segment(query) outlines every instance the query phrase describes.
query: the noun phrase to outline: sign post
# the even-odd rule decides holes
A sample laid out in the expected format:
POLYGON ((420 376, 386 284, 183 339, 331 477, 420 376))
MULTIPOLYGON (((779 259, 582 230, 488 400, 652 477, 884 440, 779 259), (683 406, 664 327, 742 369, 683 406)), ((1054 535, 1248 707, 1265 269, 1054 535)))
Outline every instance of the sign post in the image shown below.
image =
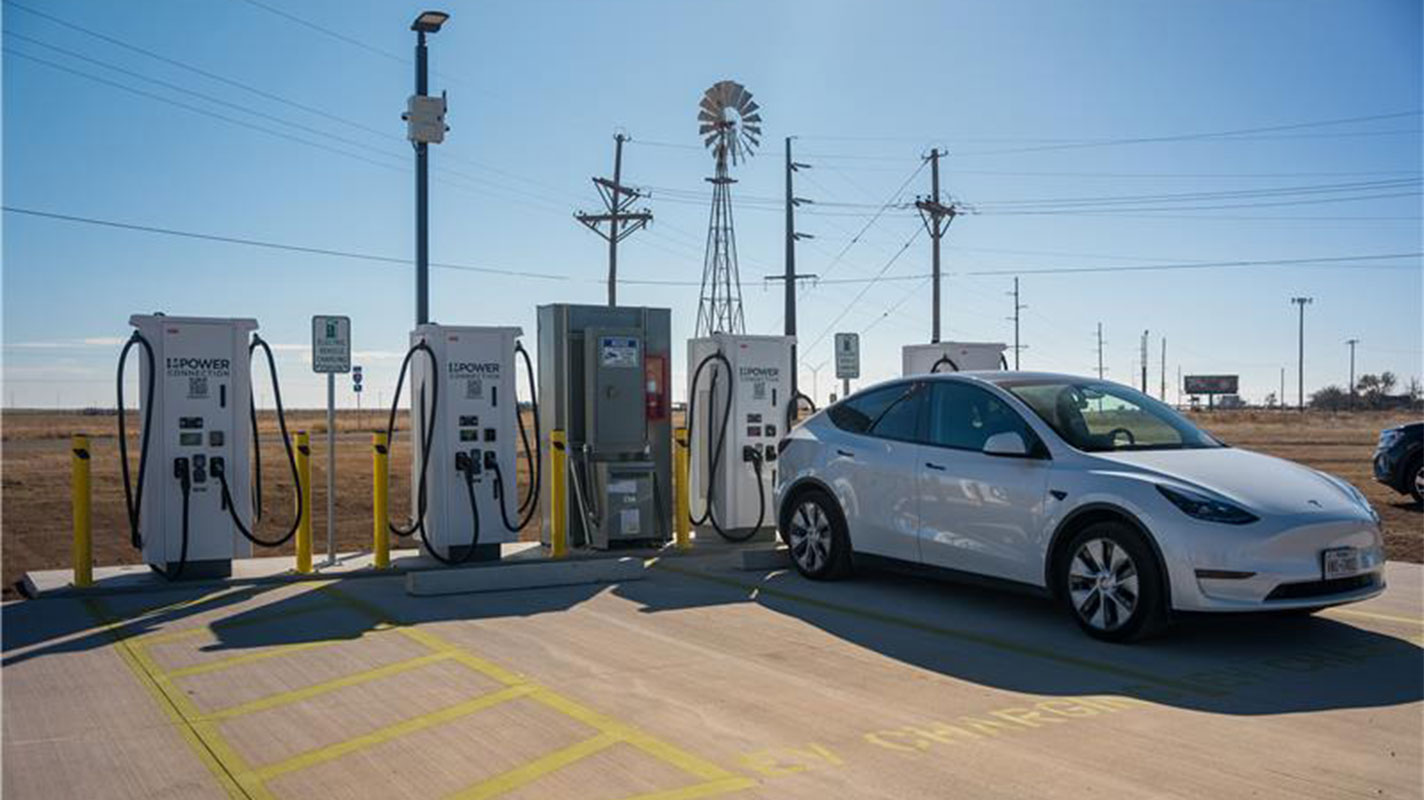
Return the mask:
POLYGON ((312 317, 312 364, 314 372, 327 375, 327 492, 326 501, 327 557, 322 565, 329 566, 336 564, 335 529, 335 456, 336 434, 335 403, 335 374, 351 372, 351 354, 350 319, 346 316, 316 316, 312 317))
POLYGON ((860 359, 859 334, 851 332, 835 334, 835 357, 836 377, 842 380, 842 398, 850 394, 849 383, 850 379, 860 378, 860 359))
POLYGON ((358 420, 358 427, 363 427, 363 420, 361 408, 361 397, 363 377, 362 367, 359 365, 352 365, 351 370, 352 390, 355 395, 356 401, 358 420))
POLYGON ((1184 384, 1183 388, 1187 395, 1195 396, 1205 394, 1208 398, 1208 409, 1212 410, 1214 406, 1214 398, 1218 395, 1233 395, 1239 392, 1239 375, 1186 375, 1183 380, 1184 384))

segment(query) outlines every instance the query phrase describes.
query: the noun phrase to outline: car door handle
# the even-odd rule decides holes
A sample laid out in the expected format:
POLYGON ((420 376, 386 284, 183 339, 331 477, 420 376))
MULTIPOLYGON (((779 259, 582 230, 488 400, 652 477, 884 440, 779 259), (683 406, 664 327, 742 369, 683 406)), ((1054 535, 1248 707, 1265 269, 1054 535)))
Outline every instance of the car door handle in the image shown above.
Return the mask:
POLYGON ((836 451, 839 456, 850 458, 854 458, 854 452, 842 449, 837 449, 836 451))
POLYGON ((925 467, 933 470, 942 471, 946 470, 945 466, 937 464, 930 462, 925 462, 925 467))

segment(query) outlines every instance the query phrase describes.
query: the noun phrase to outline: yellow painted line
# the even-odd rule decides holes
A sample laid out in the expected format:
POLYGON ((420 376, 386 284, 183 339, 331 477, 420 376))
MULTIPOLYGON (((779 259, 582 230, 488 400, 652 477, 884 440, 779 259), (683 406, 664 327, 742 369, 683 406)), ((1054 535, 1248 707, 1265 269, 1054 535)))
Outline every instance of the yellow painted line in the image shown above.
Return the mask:
POLYGON ((221 721, 305 700, 340 689, 384 678, 444 660, 453 660, 453 653, 438 652, 387 665, 344 677, 269 696, 238 705, 225 708, 206 714, 204 718, 211 721, 221 721))
POLYGON ((140 635, 135 638, 145 646, 196 636, 205 633, 212 633, 223 630, 236 629, 274 622, 283 622, 303 615, 332 610, 330 605, 313 604, 312 606, 293 609, 274 609, 267 613, 253 612, 237 619, 222 619, 206 625, 198 625, 140 635))
POLYGON ((719 795, 751 788, 757 785, 757 781, 747 777, 735 776, 733 777, 678 788, 647 793, 626 797, 620 800, 691 800, 719 795))
POLYGON ((171 680, 223 670, 241 665, 289 655, 297 652, 334 646, 354 639, 341 639, 339 640, 322 640, 278 645, 266 649, 167 671, 164 676, 171 680))
POLYGON ((734 773, 642 732, 632 726, 590 709, 547 689, 539 689, 531 698, 568 716, 606 733, 613 735, 655 757, 704 780, 714 780, 734 777, 734 773))
POLYGON ((548 774, 608 748, 619 742, 619 737, 609 733, 601 733, 589 738, 552 752, 451 795, 451 800, 486 800, 526 785, 548 774))
POLYGON ((187 712, 191 710, 191 702, 180 692, 171 692, 156 677, 153 665, 147 661, 141 649, 131 647, 127 637, 120 632, 119 626, 106 611, 101 602, 86 600, 84 605, 115 641, 115 648, 123 661, 165 714, 174 721, 176 729, 229 797, 253 800, 268 800, 271 796, 260 783, 247 782, 238 777, 245 769, 245 763, 221 739, 199 725, 195 725, 187 712))
POLYGON ((1203 696, 1224 696, 1229 693, 1204 688, 1191 683, 1163 677, 1157 674, 1112 663, 1070 655, 1061 651, 1024 643, 982 632, 939 625, 893 614, 806 596, 775 587, 745 583, 728 577, 670 565, 665 562, 654 566, 658 569, 750 592, 754 592, 852 616, 973 643, 996 649, 1056 662, 1083 669, 1117 676, 1203 696))
POLYGON ((1342 608, 1333 608, 1325 610, 1327 615, 1340 615, 1360 618, 1395 622, 1420 626, 1424 626, 1424 618, 1399 616, 1342 608))
POLYGON ((435 726, 450 722, 477 712, 529 694, 534 688, 529 686, 512 686, 433 712, 382 728, 367 734, 324 747, 314 749, 285 760, 254 770, 255 779, 264 782, 280 775, 314 766, 380 743, 435 726))

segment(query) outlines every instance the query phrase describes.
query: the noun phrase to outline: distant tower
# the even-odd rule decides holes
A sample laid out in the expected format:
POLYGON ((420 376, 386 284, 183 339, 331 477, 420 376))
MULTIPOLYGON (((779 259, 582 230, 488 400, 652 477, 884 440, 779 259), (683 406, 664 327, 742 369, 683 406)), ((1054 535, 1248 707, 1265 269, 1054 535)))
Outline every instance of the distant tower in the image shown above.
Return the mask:
POLYGON ((702 336, 716 332, 744 333, 745 329, 730 194, 729 162, 734 165, 749 158, 758 145, 761 132, 761 118, 751 93, 735 81, 725 80, 715 84, 704 93, 698 115, 700 135, 714 156, 716 167, 715 177, 705 179, 714 186, 695 335, 702 336))

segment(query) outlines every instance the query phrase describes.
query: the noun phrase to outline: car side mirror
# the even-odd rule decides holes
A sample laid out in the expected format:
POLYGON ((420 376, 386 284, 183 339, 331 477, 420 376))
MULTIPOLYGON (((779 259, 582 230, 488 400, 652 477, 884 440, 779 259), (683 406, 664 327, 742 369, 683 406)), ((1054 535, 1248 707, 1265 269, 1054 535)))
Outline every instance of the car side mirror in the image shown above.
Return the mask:
POLYGON ((991 435, 986 439, 982 448, 982 452, 987 455, 1010 457, 1027 457, 1029 453, 1027 446, 1022 436, 1018 432, 1009 431, 991 435))

